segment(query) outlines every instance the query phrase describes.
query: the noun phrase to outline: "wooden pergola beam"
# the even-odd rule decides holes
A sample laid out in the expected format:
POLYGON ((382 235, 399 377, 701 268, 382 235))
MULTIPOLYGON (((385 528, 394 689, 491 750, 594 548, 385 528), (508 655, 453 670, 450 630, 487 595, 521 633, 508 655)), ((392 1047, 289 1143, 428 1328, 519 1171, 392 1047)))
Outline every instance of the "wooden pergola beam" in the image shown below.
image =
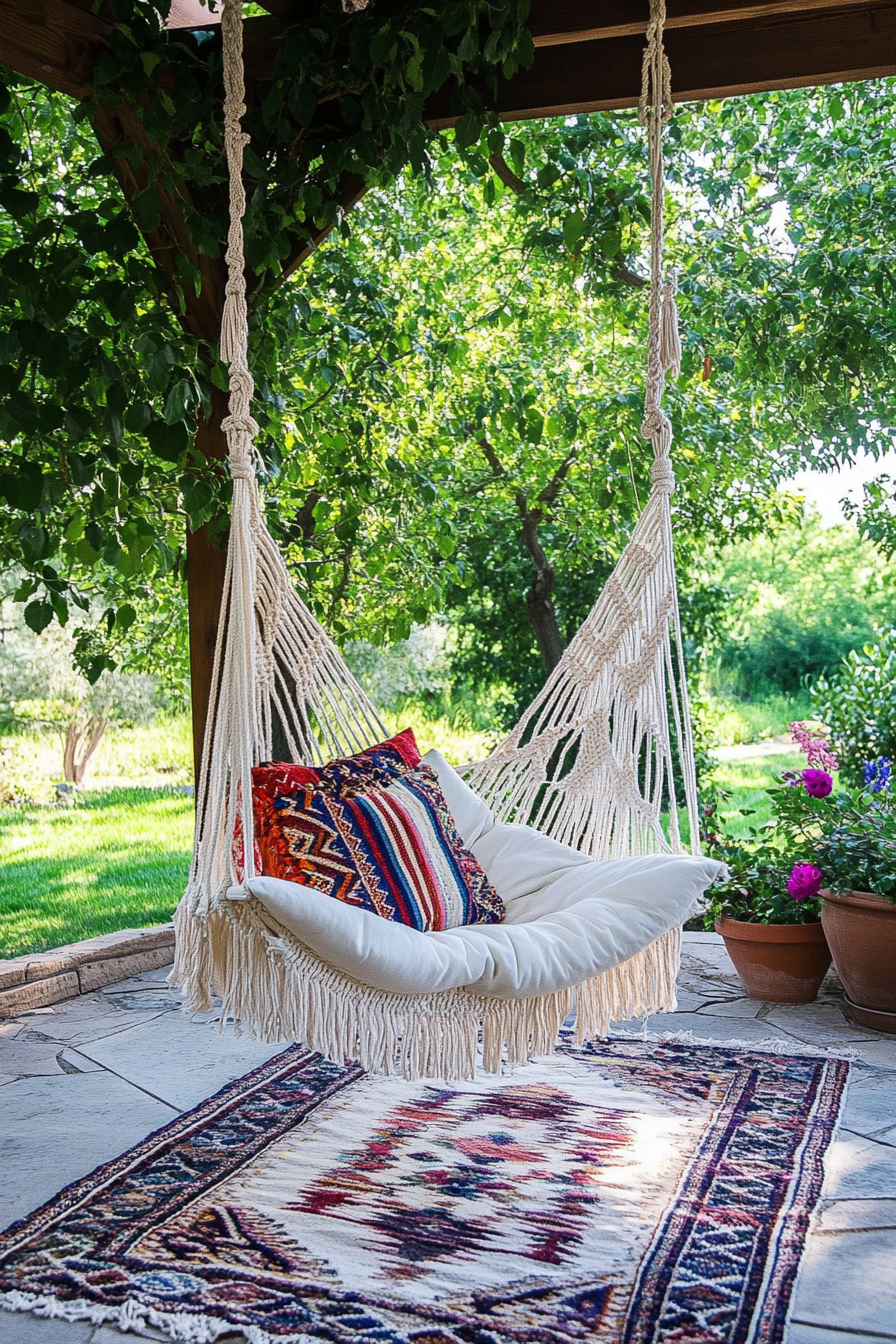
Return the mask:
MULTIPOLYGON (((876 78, 896 73, 896 4, 893 0, 796 8, 795 0, 784 0, 788 7, 772 10, 771 6, 741 6, 762 12, 745 19, 729 11, 725 20, 698 24, 681 22, 666 33, 665 44, 671 67, 674 100, 688 101, 876 78)), ((538 49, 531 69, 499 83, 496 97, 484 94, 485 103, 507 121, 636 106, 640 89, 643 36, 641 31, 581 41, 556 41, 538 49)), ((442 93, 429 103, 433 125, 450 124, 450 100, 442 93)))
MULTIPOLYGON (((676 100, 688 100, 871 78, 896 73, 896 0, 668 0, 667 41, 676 100)), ((641 41, 646 21, 647 0, 533 0, 529 21, 537 49, 532 68, 500 83, 497 98, 486 97, 487 104, 508 120, 633 106, 639 94, 641 41)), ((109 24, 93 12, 92 0, 3 0, 3 22, 0 26, 0 62, 59 91, 80 99, 90 93, 92 69, 109 24)), ((271 78, 279 35, 289 23, 314 14, 317 0, 264 0, 271 14, 246 19, 247 72, 251 82, 271 78)), ((443 93, 432 100, 429 111, 433 125, 446 125, 452 120, 450 96, 443 93)), ((210 27, 208 11, 193 0, 180 0, 181 22, 191 22, 190 11, 210 27)), ((388 0, 380 0, 380 12, 388 13, 388 0)))

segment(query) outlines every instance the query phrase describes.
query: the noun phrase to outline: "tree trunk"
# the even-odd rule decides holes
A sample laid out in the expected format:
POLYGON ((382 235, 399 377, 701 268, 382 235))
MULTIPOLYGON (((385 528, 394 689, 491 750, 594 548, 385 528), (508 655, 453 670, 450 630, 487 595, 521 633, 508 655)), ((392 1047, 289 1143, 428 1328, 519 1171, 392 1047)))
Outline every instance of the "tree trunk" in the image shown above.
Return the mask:
POLYGON ((538 537, 538 527, 543 518, 540 510, 528 510, 524 516, 521 537, 522 543, 532 558, 534 569, 532 584, 526 595, 527 614, 535 634, 545 671, 549 675, 561 660, 565 647, 552 598, 555 579, 554 567, 541 547, 538 537))
POLYGON ((99 746, 108 725, 108 719, 90 717, 84 727, 75 716, 70 722, 65 732, 63 748, 63 779, 80 787, 85 776, 89 763, 99 746), (83 750, 79 757, 78 748, 83 742, 83 750))
MULTIPOLYGON (((187 531, 186 543, 192 726, 193 735, 194 777, 197 785, 211 692, 213 665, 226 568, 226 534, 218 533, 214 539, 209 539, 207 527, 202 527, 195 532, 187 531)), ((227 443, 221 424, 227 412, 227 394, 215 388, 211 416, 200 421, 194 447, 208 459, 222 460, 226 457, 227 443)))

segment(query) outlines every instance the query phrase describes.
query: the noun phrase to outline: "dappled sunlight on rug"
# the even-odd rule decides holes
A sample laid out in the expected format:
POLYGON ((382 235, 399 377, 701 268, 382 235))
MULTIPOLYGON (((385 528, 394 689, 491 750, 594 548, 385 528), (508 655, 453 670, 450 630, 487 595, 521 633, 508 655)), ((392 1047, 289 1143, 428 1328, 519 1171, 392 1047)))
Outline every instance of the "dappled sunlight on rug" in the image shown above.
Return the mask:
POLYGON ((594 1050, 565 1051, 497 1079, 449 1085, 367 1077, 292 1048, 67 1191, 0 1237, 0 1287, 8 1306, 77 1318, 155 1324, 182 1341, 210 1341, 225 1330, 239 1329, 255 1344, 289 1341, 359 1344, 571 1344, 575 1341, 701 1344, 780 1341, 792 1285, 848 1070, 844 1062, 653 1042, 611 1041, 594 1050))

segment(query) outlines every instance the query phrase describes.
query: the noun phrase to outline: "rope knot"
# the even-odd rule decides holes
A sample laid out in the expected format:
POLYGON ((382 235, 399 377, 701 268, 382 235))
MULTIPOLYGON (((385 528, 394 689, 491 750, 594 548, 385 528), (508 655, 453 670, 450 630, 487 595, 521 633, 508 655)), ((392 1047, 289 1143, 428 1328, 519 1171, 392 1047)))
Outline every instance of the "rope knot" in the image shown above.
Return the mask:
POLYGON ((664 455, 656 458, 651 468, 651 479, 654 488, 665 493, 672 494, 676 488, 676 480, 674 471, 669 457, 664 455))
POLYGON ((645 415, 640 432, 645 439, 653 439, 659 435, 668 432, 671 436, 671 423, 662 408, 658 406, 652 406, 645 409, 645 415))
POLYGON ((677 288, 677 276, 672 270, 663 289, 660 328, 660 358, 664 372, 671 371, 675 377, 680 375, 682 351, 679 330, 679 316, 675 296, 677 288))
POLYGON ((256 478, 254 466, 248 453, 238 455, 232 452, 229 461, 230 474, 233 481, 242 480, 254 482, 256 478))
POLYGON ((253 440, 258 431, 259 426, 252 416, 247 413, 243 415, 237 413, 228 415, 222 422, 222 428, 227 435, 243 433, 253 440))

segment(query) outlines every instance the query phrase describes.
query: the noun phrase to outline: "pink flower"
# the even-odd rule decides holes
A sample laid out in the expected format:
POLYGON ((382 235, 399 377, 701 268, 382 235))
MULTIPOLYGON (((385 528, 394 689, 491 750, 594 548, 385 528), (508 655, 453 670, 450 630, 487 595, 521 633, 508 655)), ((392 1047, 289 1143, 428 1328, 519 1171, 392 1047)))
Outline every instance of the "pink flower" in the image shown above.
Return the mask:
POLYGON ((802 781, 809 795, 815 798, 825 798, 831 794, 833 786, 833 781, 831 776, 827 771, 819 769, 804 769, 801 776, 802 781))
POLYGON ((810 729, 804 721, 795 721, 788 724, 793 739, 806 755, 809 766, 828 771, 834 771, 839 769, 839 763, 837 758, 826 739, 822 737, 813 737, 810 729))
POLYGON ((795 864, 787 884, 787 891, 795 901, 802 901, 811 899, 817 896, 822 884, 823 876, 820 870, 812 864, 795 864))

